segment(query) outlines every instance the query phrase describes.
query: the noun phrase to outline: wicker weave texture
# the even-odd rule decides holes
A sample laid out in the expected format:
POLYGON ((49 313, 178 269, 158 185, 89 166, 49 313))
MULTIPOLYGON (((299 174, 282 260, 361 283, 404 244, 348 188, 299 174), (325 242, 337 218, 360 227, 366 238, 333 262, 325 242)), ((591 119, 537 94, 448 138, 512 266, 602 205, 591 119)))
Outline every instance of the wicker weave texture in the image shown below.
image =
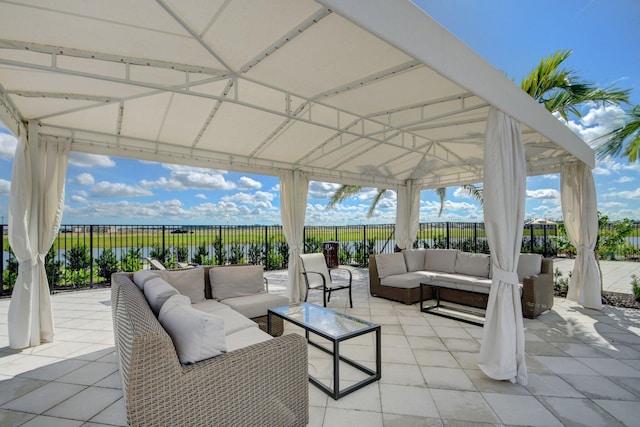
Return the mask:
POLYGON ((300 426, 308 424, 308 382, 307 343, 303 337, 293 334, 280 337, 186 366, 180 364, 171 339, 156 319, 139 289, 134 285, 126 274, 115 274, 112 278, 113 291, 114 329, 129 426, 160 426, 259 425, 300 426))

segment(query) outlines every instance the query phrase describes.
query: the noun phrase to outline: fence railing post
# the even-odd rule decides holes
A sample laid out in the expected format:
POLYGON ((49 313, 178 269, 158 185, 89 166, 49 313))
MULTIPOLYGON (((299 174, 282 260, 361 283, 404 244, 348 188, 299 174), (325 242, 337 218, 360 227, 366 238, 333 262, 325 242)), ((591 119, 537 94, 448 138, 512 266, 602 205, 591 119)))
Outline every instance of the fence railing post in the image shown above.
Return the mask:
POLYGON ((446 249, 450 249, 450 224, 447 220, 446 225, 446 249))
POLYGON ((4 255, 5 248, 4 247, 4 224, 0 223, 0 279, 0 295, 4 295, 4 282, 3 284, 5 266, 4 255))
POLYGON ((94 227, 95 226, 91 225, 89 227, 89 240, 90 262, 90 284, 89 282, 90 287, 93 287, 94 283, 93 270, 94 272, 94 257, 93 253, 94 245, 93 233, 94 227))

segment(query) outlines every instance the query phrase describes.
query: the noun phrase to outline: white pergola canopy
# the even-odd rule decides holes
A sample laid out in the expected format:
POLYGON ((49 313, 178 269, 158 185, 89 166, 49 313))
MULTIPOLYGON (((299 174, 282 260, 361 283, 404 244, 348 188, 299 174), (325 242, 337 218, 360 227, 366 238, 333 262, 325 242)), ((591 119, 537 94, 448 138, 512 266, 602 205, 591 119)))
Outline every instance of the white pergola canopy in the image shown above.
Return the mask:
POLYGON ((406 0, 347 1, 337 0, 218 1, 148 0, 80 1, 56 2, 30 0, 0 3, 0 118, 15 134, 19 123, 38 121, 40 135, 71 139, 71 151, 145 159, 272 175, 291 169, 306 172, 310 179, 396 189, 410 179, 421 189, 482 181, 486 121, 490 106, 495 106, 521 122, 529 175, 558 172, 562 163, 578 159, 593 168, 595 160, 591 149, 507 78, 474 53, 414 5, 406 0))
MULTIPOLYGON (((64 198, 64 178, 69 150, 74 151, 280 176, 283 227, 289 244, 289 297, 299 301, 297 256, 301 251, 307 189, 309 179, 398 190, 398 240, 408 248, 416 238, 420 189, 483 182, 487 123, 490 109, 501 110, 518 131, 502 145, 525 155, 527 175, 570 171, 569 165, 595 166, 594 151, 523 91, 407 0, 138 0, 0 1, 0 120, 19 137, 12 180, 9 237, 21 265, 9 312, 9 341, 14 349, 53 339, 54 332, 43 260, 58 229, 64 198)), ((496 312, 495 335, 505 338, 500 350, 508 364, 522 356, 522 320, 516 309, 510 316, 496 304, 510 304, 505 290, 486 310, 496 312)), ((595 211, 595 197, 588 184, 564 203, 573 217, 595 211)), ((575 238, 586 264, 592 261, 591 233, 583 232, 587 223, 575 219, 575 238)), ((502 288, 513 292, 514 253, 493 264, 502 273, 502 288)), ((569 188, 593 178, 584 168, 563 180, 569 188)), ((512 241, 503 251, 519 251, 518 237, 512 230, 505 240, 498 229, 493 241, 512 241)), ((484 190, 497 193, 517 187, 506 178, 484 190)), ((515 174, 513 164, 495 159, 488 164, 515 174)), ((518 364, 518 381, 526 384, 526 366, 518 364)), ((599 283, 584 281, 581 289, 599 289, 599 283)), ((503 369, 504 359, 488 357, 503 369)), ((597 279, 593 272, 574 276, 597 279)), ((514 375, 501 373, 492 377, 501 379, 514 375)))

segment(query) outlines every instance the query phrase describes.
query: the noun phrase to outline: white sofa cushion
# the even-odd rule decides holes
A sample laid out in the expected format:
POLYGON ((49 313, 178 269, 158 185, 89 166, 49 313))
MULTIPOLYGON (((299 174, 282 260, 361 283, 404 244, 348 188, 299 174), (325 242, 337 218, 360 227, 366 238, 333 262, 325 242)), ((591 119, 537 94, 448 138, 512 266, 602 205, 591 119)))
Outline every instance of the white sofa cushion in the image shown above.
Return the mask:
POLYGON ((179 292, 161 277, 157 277, 149 279, 145 282, 143 291, 146 299, 153 312, 158 315, 165 302, 171 297, 175 295, 179 295, 179 292))
POLYGON ((250 329, 245 329, 226 336, 226 345, 229 352, 255 344, 273 339, 270 335, 258 328, 248 328, 250 329))
POLYGON ((258 294, 225 299, 220 301, 223 304, 227 305, 236 311, 250 319, 267 315, 268 309, 288 305, 289 301, 287 297, 265 293, 258 294))
POLYGON ((183 364, 193 363, 216 356, 227 351, 224 330, 224 321, 221 317, 203 312, 192 308, 189 299, 181 295, 175 295, 167 300, 160 310, 159 321, 171 337, 177 352, 179 360, 183 364))
POLYGON ((519 257, 519 263, 518 261, 517 271, 519 282, 523 283, 522 282, 524 278, 530 276, 537 275, 541 272, 542 260, 542 255, 538 254, 521 253, 519 257))
POLYGON ((383 278, 394 275, 406 273, 407 271, 407 267, 405 263, 404 255, 398 251, 397 253, 381 254, 375 255, 376 264, 379 278, 383 278))
POLYGON ((425 249, 406 249, 401 251, 404 255, 405 263, 407 268, 407 272, 412 272, 424 270, 426 251, 425 249))
POLYGON ((458 252, 455 265, 455 273, 487 278, 489 277, 490 263, 490 256, 486 254, 480 254, 464 252, 458 252))
POLYGON ((426 249, 425 266, 425 270, 450 273, 454 273, 458 250, 452 249, 426 249))
POLYGON ((263 266, 245 265, 239 266, 217 266, 210 268, 209 273, 210 282, 212 297, 219 300, 230 298, 257 294, 266 292, 264 286, 263 266))
POLYGON ((190 268, 192 269, 170 270, 159 271, 160 276, 176 289, 177 289, 180 294, 188 296, 191 300, 191 303, 194 304, 205 300, 205 293, 204 270, 201 268, 190 268))
POLYGON ((250 319, 235 311, 228 306, 214 300, 206 300, 203 302, 191 305, 193 308, 210 314, 214 314, 220 317, 224 320, 224 325, 225 335, 228 335, 243 329, 250 328, 259 328, 258 324, 250 319), (221 306, 225 308, 220 308, 221 306))
POLYGON ((388 276, 380 280, 380 284, 384 286, 390 286, 398 288, 404 288, 408 289, 420 287, 420 283, 430 281, 428 280, 434 276, 434 274, 429 272, 423 271, 417 271, 415 272, 410 272, 402 274, 388 276))
POLYGON ((133 275, 133 280, 140 290, 144 290, 144 284, 150 279, 157 277, 161 277, 158 270, 138 270, 133 275))

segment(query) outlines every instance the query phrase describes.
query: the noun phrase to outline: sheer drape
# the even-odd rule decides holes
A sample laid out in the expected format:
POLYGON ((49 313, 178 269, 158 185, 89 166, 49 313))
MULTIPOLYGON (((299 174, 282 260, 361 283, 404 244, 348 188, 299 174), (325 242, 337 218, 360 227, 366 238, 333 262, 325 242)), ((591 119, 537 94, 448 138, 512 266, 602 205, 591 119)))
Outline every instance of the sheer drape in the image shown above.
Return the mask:
POLYGON ((487 126, 484 165, 484 216, 486 233, 491 252, 492 270, 492 281, 483 332, 480 354, 479 366, 490 378, 527 384, 527 374, 524 349, 524 332, 519 285, 516 271, 521 247, 523 230, 526 192, 526 164, 519 123, 493 107, 490 112, 487 126))
POLYGON ((283 226, 283 230, 289 246, 288 277, 288 296, 291 303, 295 303, 300 302, 302 293, 301 286, 299 256, 303 251, 303 237, 305 216, 309 181, 306 175, 298 171, 285 171, 280 176, 281 215, 283 226))
POLYGON ((598 236, 598 224, 597 205, 595 187, 591 169, 583 163, 572 163, 563 165, 561 173, 561 196, 564 222, 568 238, 576 248, 577 252, 572 275, 570 281, 567 298, 577 302, 585 307, 598 309, 602 308, 600 272, 596 260, 594 251, 598 236))
POLYGON ((60 225, 64 201, 64 187, 70 147, 70 141, 38 140, 37 125, 29 124, 29 140, 19 137, 12 173, 9 213, 9 240, 19 265, 18 275, 12 295, 8 316, 9 341, 11 348, 22 348, 38 345, 43 342, 52 342, 55 336, 49 288, 45 267, 45 257, 52 245, 60 225))
POLYGON ((420 189, 412 180, 408 180, 405 187, 399 187, 397 194, 397 207, 395 233, 397 246, 402 249, 412 248, 417 236, 419 228, 420 189))

